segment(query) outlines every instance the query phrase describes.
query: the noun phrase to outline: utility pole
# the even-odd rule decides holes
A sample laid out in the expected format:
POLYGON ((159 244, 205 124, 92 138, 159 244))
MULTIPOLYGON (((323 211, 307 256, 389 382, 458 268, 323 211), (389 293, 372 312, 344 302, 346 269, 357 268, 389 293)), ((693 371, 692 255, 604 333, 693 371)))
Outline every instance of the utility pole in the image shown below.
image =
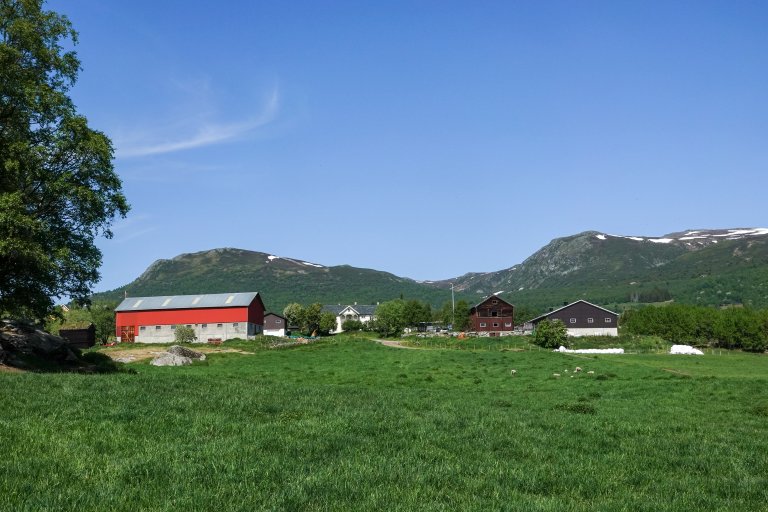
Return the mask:
POLYGON ((454 328, 455 320, 455 311, 454 290, 454 283, 451 283, 452 306, 452 319, 451 330, 455 329, 454 328))

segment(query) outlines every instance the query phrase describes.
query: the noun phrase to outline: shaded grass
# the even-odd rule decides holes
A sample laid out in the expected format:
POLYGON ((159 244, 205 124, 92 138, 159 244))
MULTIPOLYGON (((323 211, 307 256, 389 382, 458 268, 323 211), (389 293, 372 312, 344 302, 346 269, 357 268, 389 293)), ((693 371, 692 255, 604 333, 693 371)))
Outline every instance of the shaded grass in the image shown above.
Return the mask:
POLYGON ((254 355, 213 354, 206 365, 164 369, 133 363, 138 375, 0 375, 0 440, 7 451, 0 463, 0 510, 259 510, 399 510, 757 510, 764 506, 768 469, 765 419, 767 358, 747 355, 699 358, 647 355, 579 358, 548 352, 490 352, 407 350, 386 348, 369 342, 343 337, 289 350, 254 350, 254 355))

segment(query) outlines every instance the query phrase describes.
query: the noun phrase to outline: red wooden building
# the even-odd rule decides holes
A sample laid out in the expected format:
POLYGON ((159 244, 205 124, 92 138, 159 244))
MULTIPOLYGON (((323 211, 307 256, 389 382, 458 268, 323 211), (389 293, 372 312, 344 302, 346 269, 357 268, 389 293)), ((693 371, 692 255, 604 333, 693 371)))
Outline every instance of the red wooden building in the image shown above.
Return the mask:
POLYGON ((262 332, 264 321, 264 304, 258 292, 247 293, 235 293, 145 297, 132 297, 124 299, 116 309, 116 336, 125 342, 164 343, 174 341, 176 326, 183 325, 194 328, 199 342, 237 338, 248 339, 262 332))
POLYGON ((470 314, 472 329, 479 333, 487 332, 491 336, 496 336, 512 332, 514 328, 514 306, 500 298, 496 295, 492 295, 470 309, 470 314))

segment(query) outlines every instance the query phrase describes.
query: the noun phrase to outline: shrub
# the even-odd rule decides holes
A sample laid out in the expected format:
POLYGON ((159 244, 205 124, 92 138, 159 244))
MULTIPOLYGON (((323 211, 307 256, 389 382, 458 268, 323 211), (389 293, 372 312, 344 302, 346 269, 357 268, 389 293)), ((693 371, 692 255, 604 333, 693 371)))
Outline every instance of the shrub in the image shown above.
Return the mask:
POLYGON ((342 324, 342 330, 346 332, 353 331, 359 331, 363 329, 363 323, 358 320, 351 319, 345 320, 342 324))
POLYGON ((191 327, 183 325, 178 325, 175 330, 174 338, 177 343, 190 343, 196 341, 197 338, 194 329, 191 327))
POLYGON ((551 321, 546 320, 541 321, 536 327, 534 335, 534 343, 545 348, 557 348, 561 346, 568 346, 568 340, 567 329, 561 320, 556 319, 551 321))

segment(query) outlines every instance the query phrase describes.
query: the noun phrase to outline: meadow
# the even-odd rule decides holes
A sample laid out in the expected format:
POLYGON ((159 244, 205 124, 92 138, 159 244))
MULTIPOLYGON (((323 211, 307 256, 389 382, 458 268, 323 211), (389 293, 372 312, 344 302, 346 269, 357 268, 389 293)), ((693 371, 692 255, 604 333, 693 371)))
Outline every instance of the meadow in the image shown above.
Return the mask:
POLYGON ((509 346, 455 347, 411 350, 385 347, 360 337, 340 336, 313 344, 279 350, 248 342, 225 344, 249 352, 214 355, 189 367, 157 368, 141 362, 124 366, 135 372, 89 375, 53 373, 0 373, 0 510, 497 510, 556 511, 765 510, 768 499, 768 357, 734 352, 699 357, 644 354, 601 356, 569 355, 509 346))

